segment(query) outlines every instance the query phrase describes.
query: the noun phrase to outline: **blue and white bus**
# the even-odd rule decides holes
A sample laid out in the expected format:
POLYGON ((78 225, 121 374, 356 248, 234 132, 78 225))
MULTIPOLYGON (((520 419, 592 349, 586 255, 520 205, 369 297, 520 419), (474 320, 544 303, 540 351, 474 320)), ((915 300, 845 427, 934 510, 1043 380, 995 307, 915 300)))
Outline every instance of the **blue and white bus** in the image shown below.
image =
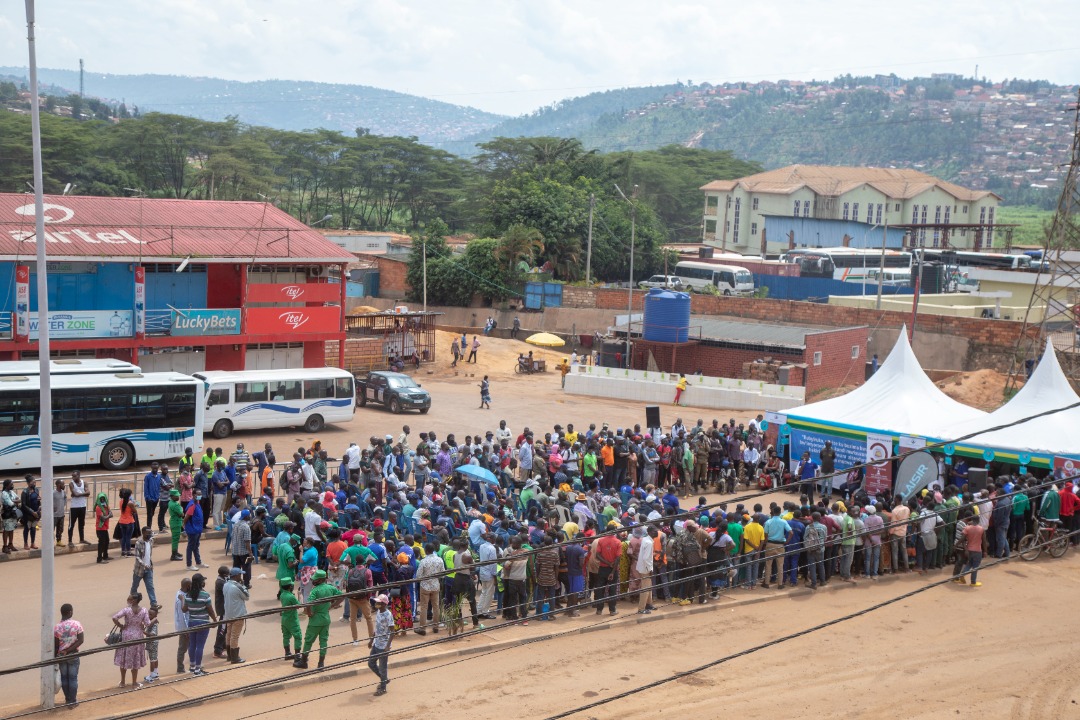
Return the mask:
POLYGON ((292 427, 301 427, 308 433, 317 433, 328 423, 348 422, 353 418, 355 407, 355 377, 346 370, 327 367, 245 371, 199 371, 193 375, 205 383, 206 408, 203 429, 219 439, 227 437, 235 430, 292 427))
MULTIPOLYGON (((136 461, 166 460, 182 456, 188 446, 197 454, 202 451, 203 385, 191 376, 170 373, 61 374, 51 377, 52 403, 53 465, 58 467, 99 463, 108 470, 123 470, 136 461)), ((40 433, 40 376, 1 375, 0 380, 0 472, 39 468, 42 451, 40 433)))
MULTIPOLYGON (((124 361, 114 359, 74 358, 58 358, 50 361, 50 367, 49 374, 53 376, 62 375, 82 375, 128 373, 141 373, 141 368, 137 365, 124 361)), ((40 363, 36 360, 0 361, 0 376, 25 376, 30 377, 40 375, 40 363)))

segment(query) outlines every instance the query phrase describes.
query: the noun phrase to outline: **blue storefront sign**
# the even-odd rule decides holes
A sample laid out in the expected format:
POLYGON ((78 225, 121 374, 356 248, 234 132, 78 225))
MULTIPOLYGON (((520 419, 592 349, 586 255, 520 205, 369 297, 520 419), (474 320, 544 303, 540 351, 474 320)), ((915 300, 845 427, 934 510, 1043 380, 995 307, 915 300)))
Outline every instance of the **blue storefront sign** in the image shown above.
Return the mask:
POLYGON ((240 334, 241 320, 241 311, 237 309, 189 309, 180 311, 174 310, 172 314, 172 320, 170 332, 171 336, 235 335, 240 334))
MULTIPOLYGON (((112 337, 132 337, 133 314, 131 310, 101 310, 99 311, 62 311, 50 312, 48 318, 50 338, 57 339, 107 338, 112 337)), ((30 312, 29 317, 29 335, 31 340, 38 340, 39 320, 37 312, 30 312)))

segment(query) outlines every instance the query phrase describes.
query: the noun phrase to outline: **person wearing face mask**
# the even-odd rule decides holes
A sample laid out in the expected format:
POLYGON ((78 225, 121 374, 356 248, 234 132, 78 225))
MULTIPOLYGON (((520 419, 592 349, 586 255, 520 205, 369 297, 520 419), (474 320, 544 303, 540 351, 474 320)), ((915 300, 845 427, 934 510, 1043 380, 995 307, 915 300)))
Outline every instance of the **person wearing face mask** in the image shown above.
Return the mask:
POLYGON ((209 567, 202 563, 199 547, 204 526, 204 519, 202 503, 202 490, 196 487, 192 500, 187 505, 184 512, 184 531, 187 535, 187 545, 185 553, 187 567, 191 571, 195 571, 201 568, 209 567))

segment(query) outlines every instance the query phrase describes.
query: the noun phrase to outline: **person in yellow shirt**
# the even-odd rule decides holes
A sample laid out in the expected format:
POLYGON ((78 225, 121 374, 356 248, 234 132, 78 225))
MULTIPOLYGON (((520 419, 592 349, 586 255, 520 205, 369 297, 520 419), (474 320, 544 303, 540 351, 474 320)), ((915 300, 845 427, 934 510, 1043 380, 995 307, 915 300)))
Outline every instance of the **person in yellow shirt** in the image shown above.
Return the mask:
POLYGON ((688 383, 685 374, 681 374, 676 384, 676 391, 673 403, 675 405, 679 405, 682 393, 686 390, 688 383))
POLYGON ((565 439, 570 443, 571 447, 578 442, 579 434, 574 428, 573 423, 568 423, 565 434, 565 439))
POLYGON ((742 541, 743 545, 740 561, 742 565, 739 572, 741 582, 745 580, 747 587, 752 588, 756 585, 758 574, 760 557, 764 547, 765 534, 764 527, 753 519, 744 517, 744 528, 742 541))
POLYGON ((564 389, 565 387, 566 377, 570 370, 570 366, 568 358, 564 358, 562 362, 558 367, 561 375, 561 384, 564 389))

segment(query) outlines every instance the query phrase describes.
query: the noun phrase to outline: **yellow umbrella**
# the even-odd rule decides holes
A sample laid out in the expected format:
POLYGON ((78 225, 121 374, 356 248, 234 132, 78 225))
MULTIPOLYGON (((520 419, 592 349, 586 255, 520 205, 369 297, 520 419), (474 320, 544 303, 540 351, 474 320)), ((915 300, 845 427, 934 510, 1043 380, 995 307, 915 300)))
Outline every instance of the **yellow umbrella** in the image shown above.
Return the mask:
POLYGON ((565 345, 565 341, 554 334, 544 332, 531 335, 524 342, 543 347, 560 347, 565 345))

